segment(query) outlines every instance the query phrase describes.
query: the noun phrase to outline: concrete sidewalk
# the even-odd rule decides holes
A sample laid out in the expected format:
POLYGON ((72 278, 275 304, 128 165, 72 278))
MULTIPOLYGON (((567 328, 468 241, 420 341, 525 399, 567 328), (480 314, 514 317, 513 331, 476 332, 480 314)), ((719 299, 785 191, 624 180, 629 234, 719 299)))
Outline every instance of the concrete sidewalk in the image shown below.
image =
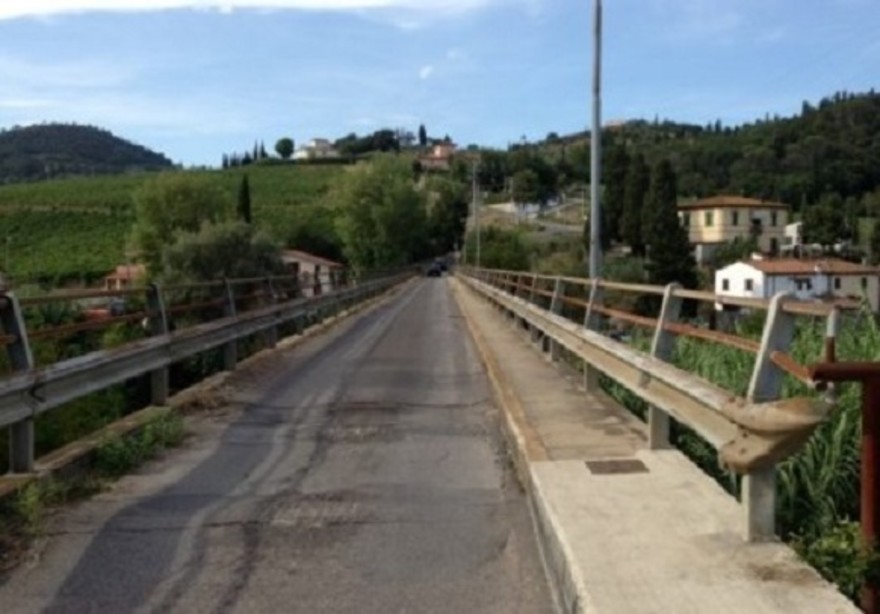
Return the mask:
POLYGON ((575 376, 566 375, 493 308, 456 279, 455 292, 484 361, 505 417, 518 470, 530 495, 537 528, 559 603, 565 612, 638 613, 848 613, 859 610, 782 543, 745 544, 741 537, 742 514, 736 501, 678 451, 647 451, 645 425, 602 393, 586 394, 575 376))

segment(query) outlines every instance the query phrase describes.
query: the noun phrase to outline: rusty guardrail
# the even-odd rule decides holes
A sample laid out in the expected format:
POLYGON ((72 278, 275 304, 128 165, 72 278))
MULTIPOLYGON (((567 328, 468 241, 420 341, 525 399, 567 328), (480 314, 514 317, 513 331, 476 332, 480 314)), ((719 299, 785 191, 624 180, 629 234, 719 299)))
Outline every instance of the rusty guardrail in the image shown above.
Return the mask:
POLYGON ((833 390, 825 385, 833 379, 823 369, 834 362, 834 340, 840 320, 840 307, 797 300, 783 293, 768 301, 717 296, 711 293, 683 289, 676 284, 664 287, 508 271, 462 268, 463 281, 532 331, 533 337, 543 336, 555 357, 560 346, 584 361, 586 387, 598 386, 598 373, 608 376, 648 402, 649 445, 653 450, 669 447, 670 416, 696 431, 717 450, 722 463, 743 476, 742 502, 745 515, 744 534, 751 541, 775 536, 775 465, 798 450, 834 407, 833 390), (727 346, 756 356, 747 394, 741 397, 669 363, 677 336, 686 336, 727 346), (681 321, 682 301, 694 300, 768 312, 760 342, 681 321), (794 333, 794 317, 801 315, 826 318, 829 341, 824 359, 815 365, 801 365, 788 352, 794 333), (651 318, 607 305, 604 297, 609 291, 654 296, 659 303, 659 317, 651 318), (651 352, 640 351, 602 333, 603 321, 613 320, 652 332, 651 352), (825 395, 780 399, 783 377, 787 374, 816 389, 828 388, 825 395))
POLYGON ((169 392, 168 369, 174 362, 222 346, 224 370, 233 370, 238 360, 238 339, 261 334, 264 347, 273 347, 277 343, 280 326, 293 321, 298 332, 308 319, 322 319, 378 294, 411 276, 411 271, 373 272, 362 277, 355 283, 331 273, 319 279, 294 276, 223 280, 164 288, 154 284, 140 289, 106 290, 53 294, 19 300, 13 293, 0 294, 0 345, 5 345, 12 373, 0 377, 0 428, 9 427, 10 470, 15 473, 30 473, 34 467, 34 421, 37 416, 75 399, 141 375, 150 374, 151 403, 158 405, 165 404, 169 392), (146 331, 148 337, 111 349, 102 349, 41 366, 35 366, 31 340, 53 341, 137 321, 146 331), (57 302, 78 303, 118 297, 143 299, 144 307, 137 307, 130 313, 28 330, 24 311, 57 302), (181 329, 171 326, 171 315, 196 311, 205 318, 181 329), (166 302, 166 296, 182 292, 182 300, 166 302), (207 290, 211 296, 192 296, 207 290), (237 287, 244 287, 246 294, 236 293, 237 287))

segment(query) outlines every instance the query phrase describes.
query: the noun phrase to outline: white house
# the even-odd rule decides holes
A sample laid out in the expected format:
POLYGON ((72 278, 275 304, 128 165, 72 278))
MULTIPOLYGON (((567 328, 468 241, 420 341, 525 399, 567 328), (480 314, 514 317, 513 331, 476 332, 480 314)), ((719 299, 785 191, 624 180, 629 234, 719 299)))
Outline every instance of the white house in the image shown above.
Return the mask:
POLYGON ((308 297, 315 296, 333 290, 340 281, 339 274, 344 267, 339 263, 303 251, 287 249, 282 251, 281 259, 288 274, 300 276, 300 286, 303 296, 308 297))
POLYGON ((329 140, 321 138, 314 138, 305 145, 299 148, 294 152, 293 157, 296 160, 303 160, 322 159, 339 158, 340 154, 333 146, 329 140))
POLYGON ((783 243, 781 247, 781 251, 783 254, 796 252, 800 251, 804 244, 803 235, 803 222, 794 222, 785 226, 783 243))
POLYGON ((791 291, 801 300, 859 300, 866 298, 875 313, 880 309, 880 268, 852 263, 844 260, 832 258, 801 260, 790 258, 756 259, 734 263, 715 272, 715 294, 721 296, 768 299, 780 292, 791 291))

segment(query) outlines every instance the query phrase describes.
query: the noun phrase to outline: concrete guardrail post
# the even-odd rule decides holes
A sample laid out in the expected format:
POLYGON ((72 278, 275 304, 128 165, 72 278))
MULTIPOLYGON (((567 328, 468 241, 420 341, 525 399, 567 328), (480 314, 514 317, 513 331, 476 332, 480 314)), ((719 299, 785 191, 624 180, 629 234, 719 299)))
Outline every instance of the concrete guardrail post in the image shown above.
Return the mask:
MULTIPOLYGON (((794 336, 794 316, 783 311, 782 302, 792 296, 790 292, 783 292, 775 295, 771 300, 767 315, 760 348, 755 363, 747 395, 748 402, 768 402, 779 398, 783 382, 783 371, 772 362, 771 355, 774 351, 788 351, 794 336)), ((742 503, 745 509, 745 536, 748 541, 759 541, 775 538, 776 471, 774 467, 753 471, 744 476, 742 483, 742 503)))
MULTIPOLYGON (((543 345, 542 338, 542 332, 538 327, 530 325, 523 317, 520 325, 528 332, 531 343, 536 345, 541 344, 541 350, 546 351, 543 345)), ((531 283, 528 287, 526 299, 529 303, 538 306, 538 291, 544 289, 540 287, 541 280, 538 275, 533 275, 531 283)))
MULTIPOLYGON (((273 282, 271 277, 266 277, 263 282, 263 290, 267 305, 275 305, 277 302, 277 296, 275 291, 273 282)), ((267 348, 273 348, 277 345, 278 339, 278 329, 277 325, 272 325, 264 332, 264 343, 267 348)), ((318 283, 321 283, 319 278, 318 283)))
MULTIPOLYGON (((146 291, 146 298, 148 314, 148 324, 150 336, 161 336, 169 333, 167 314, 161 289, 157 284, 150 284, 146 291)), ((150 392, 151 404, 159 406, 166 404, 169 393, 169 371, 167 366, 150 372, 150 392)))
MULTIPOLYGON (((225 297, 224 308, 224 316, 228 318, 235 317, 237 313, 234 289, 232 285, 228 279, 224 279, 224 284, 223 288, 225 297)), ((231 371, 235 369, 237 364, 237 340, 233 339, 223 346, 223 360, 224 370, 231 371)))
MULTIPOLYGON (((662 306, 652 342, 651 355, 655 358, 665 361, 669 361, 674 351, 676 337, 674 333, 664 329, 665 324, 677 322, 680 317, 682 299, 674 295, 675 290, 681 288, 680 284, 672 283, 665 288, 662 306)), ((666 449, 670 447, 669 437, 670 427, 670 419, 668 414, 654 406, 650 406, 648 415, 649 435, 649 448, 653 450, 666 449)))
MULTIPOLYGON (((14 294, 10 293, 0 297, 0 323, 5 334, 15 338, 7 346, 7 350, 12 371, 29 371, 35 366, 20 305, 14 294)), ((9 427, 9 468, 12 473, 29 473, 34 471, 34 416, 32 415, 17 423, 13 424, 9 427)))
MULTIPOLYGON (((550 312, 556 315, 561 315, 564 308, 565 284, 560 276, 555 281, 554 291, 550 306, 550 312)), ((549 340, 549 349, 550 357, 553 362, 559 361, 561 353, 561 347, 557 341, 544 337, 549 340)))
MULTIPOLYGON (((600 329, 600 313, 594 308, 602 302, 602 289, 600 283, 601 279, 592 279, 590 285, 590 290, 584 317, 583 326, 586 330, 597 331, 600 329)), ((600 372, 586 361, 584 361, 583 366, 584 388, 587 392, 599 390, 599 378, 600 372)))

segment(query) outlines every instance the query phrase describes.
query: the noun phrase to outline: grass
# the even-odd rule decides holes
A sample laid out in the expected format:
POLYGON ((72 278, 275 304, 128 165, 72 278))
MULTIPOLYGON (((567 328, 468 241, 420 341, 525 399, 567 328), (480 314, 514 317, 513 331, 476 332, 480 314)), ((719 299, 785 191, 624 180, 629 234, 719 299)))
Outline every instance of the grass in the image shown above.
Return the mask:
POLYGON ((153 417, 136 434, 123 437, 111 437, 102 442, 96 450, 93 462, 86 472, 70 477, 33 480, 0 507, 0 572, 10 568, 18 562, 30 541, 43 533, 46 520, 52 510, 63 504, 90 496, 103 488, 109 480, 115 479, 159 454, 162 450, 179 445, 185 436, 183 419, 176 412, 166 412, 153 417))
MULTIPOLYGON (((777 529, 781 537, 845 594, 855 599, 860 585, 867 578, 877 577, 880 567, 878 557, 862 548, 858 526, 859 504, 861 414, 861 390, 858 385, 851 384, 840 387, 834 411, 799 452, 777 466, 777 529)), ((745 396, 754 364, 754 356, 741 351, 695 339, 678 337, 673 360, 674 364, 740 396, 745 396)), ((880 361, 880 328, 874 315, 866 311, 844 317, 837 343, 838 360, 880 361)), ((734 496, 739 496, 740 477, 719 466, 717 450, 689 429, 673 421, 672 442, 696 464, 734 496)), ((808 364, 822 358, 824 347, 825 320, 798 318, 791 353, 799 363, 808 364)), ((613 398, 642 419, 646 418, 647 406, 639 397, 608 378, 601 378, 601 385, 613 398)), ((640 282, 641 262, 631 259, 609 262, 609 279, 640 282)), ((565 275, 577 262, 552 253, 534 263, 541 271, 565 275)), ((737 324, 737 335, 754 339, 760 338, 765 318, 763 312, 741 319, 737 324)), ((782 397, 805 396, 818 394, 792 378, 785 377, 782 397)), ((630 343, 645 352, 649 347, 651 336, 637 329, 632 332, 630 343)), ((613 304, 621 307, 620 297, 610 294, 605 297, 613 304)), ((577 319, 583 313, 571 314, 577 319)))
POLYGON ((162 450, 179 445, 183 439, 185 434, 183 418, 175 412, 169 411, 151 419, 136 435, 129 437, 110 436, 100 444, 95 453, 94 469, 101 477, 117 477, 126 473, 154 457, 162 450))
MULTIPOLYGON (((861 389, 856 385, 845 385, 840 391, 835 411, 799 452, 778 465, 777 529, 783 539, 791 543, 801 555, 854 600, 863 580, 878 571, 878 557, 864 552, 857 534, 859 504, 861 389)), ((692 339, 678 338, 674 363, 679 366, 739 395, 745 394, 754 362, 753 357, 742 352, 692 339)), ((871 314, 866 312, 845 318, 837 344, 838 360, 880 361, 880 328, 871 314)), ((719 468, 715 449, 691 432, 678 426, 674 441, 683 451, 734 495, 738 495, 739 481, 736 476, 719 468)), ((795 359, 806 364, 819 360, 823 352, 824 322, 800 319, 791 351, 795 359)), ((782 397, 807 396, 817 394, 792 378, 785 378, 782 397)), ((614 395, 630 408, 643 413, 645 404, 611 386, 614 395)), ((739 331, 742 336, 756 337, 760 331, 761 317, 744 323, 739 331)))

